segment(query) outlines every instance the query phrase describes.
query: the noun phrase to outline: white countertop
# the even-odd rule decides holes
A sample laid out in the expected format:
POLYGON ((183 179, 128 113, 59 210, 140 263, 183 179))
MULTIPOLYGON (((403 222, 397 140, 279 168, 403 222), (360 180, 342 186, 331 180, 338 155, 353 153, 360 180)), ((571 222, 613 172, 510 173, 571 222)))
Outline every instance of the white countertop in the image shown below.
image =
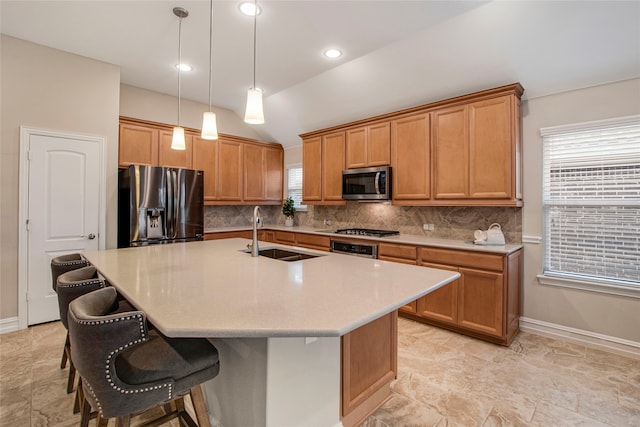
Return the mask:
MULTIPOLYGON (((341 336, 406 304, 459 277, 455 272, 299 248, 295 251, 322 255, 316 258, 291 262, 276 260, 261 256, 254 258, 243 251, 250 239, 228 239, 87 252, 83 255, 135 306, 146 313, 150 321, 164 334, 171 337, 300 337, 341 336)), ((262 242, 259 248, 278 247, 291 250, 295 247, 262 242)))
MULTIPOLYGON (((309 233, 314 234, 331 236, 337 240, 352 240, 357 239, 372 240, 383 242, 406 244, 421 246, 428 246, 452 249, 476 251, 485 253, 508 254, 512 253, 522 248, 523 244, 489 245, 485 246, 459 240, 435 238, 426 236, 403 234, 392 236, 383 237, 361 236, 335 234, 334 230, 324 229, 318 229, 306 226, 267 225, 261 229, 309 233)), ((231 227, 211 228, 205 229, 205 233, 210 233, 234 231, 242 231, 251 230, 251 225, 244 227, 231 227)))

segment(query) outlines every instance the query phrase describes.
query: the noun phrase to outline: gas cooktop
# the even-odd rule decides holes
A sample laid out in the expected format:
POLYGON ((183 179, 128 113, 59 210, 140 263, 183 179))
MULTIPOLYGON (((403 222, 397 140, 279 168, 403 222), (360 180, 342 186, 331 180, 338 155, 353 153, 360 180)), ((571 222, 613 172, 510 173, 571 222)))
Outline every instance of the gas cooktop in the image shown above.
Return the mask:
POLYGON ((389 230, 364 229, 364 228, 350 228, 346 229, 340 229, 334 232, 340 234, 352 235, 365 236, 382 237, 401 234, 399 231, 389 230))

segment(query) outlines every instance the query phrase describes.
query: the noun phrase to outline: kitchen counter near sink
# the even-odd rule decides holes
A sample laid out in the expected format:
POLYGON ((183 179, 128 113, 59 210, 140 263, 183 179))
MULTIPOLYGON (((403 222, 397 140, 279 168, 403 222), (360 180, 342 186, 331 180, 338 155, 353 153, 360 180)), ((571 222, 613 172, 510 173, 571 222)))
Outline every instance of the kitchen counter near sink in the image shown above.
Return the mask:
MULTIPOLYGON (((398 308, 460 277, 456 272, 302 249, 296 251, 322 255, 316 258, 287 262, 244 253, 249 239, 234 238, 228 239, 88 252, 84 255, 111 284, 137 308, 144 311, 158 330, 171 337, 209 337, 220 352, 221 373, 204 387, 214 425, 282 426, 286 425, 353 426, 390 395, 389 384, 395 374, 395 321, 398 308), (356 384, 350 390, 346 381, 350 378, 357 383, 361 363, 377 363, 385 352, 388 356, 386 374, 361 393, 348 394, 361 386, 356 384), (349 347, 349 337, 372 325, 374 331, 385 330, 388 338, 382 340, 379 333, 369 334, 369 330, 349 347), (348 348, 362 355, 350 370, 348 348), (366 395, 368 389, 377 390, 366 395)), ((275 247, 290 250, 291 246, 260 242, 261 248, 275 247)))
MULTIPOLYGON (((510 254, 522 248, 523 244, 489 245, 476 245, 469 241, 465 241, 450 239, 434 238, 426 236, 403 234, 393 236, 379 237, 348 235, 337 234, 332 231, 325 228, 319 229, 307 226, 288 226, 273 224, 267 224, 259 229, 307 233, 334 237, 337 240, 364 240, 404 244, 420 246, 427 246, 451 249, 475 251, 483 253, 510 254)), ((251 225, 244 226, 229 227, 209 228, 205 229, 205 233, 216 233, 234 231, 246 231, 251 230, 251 225)))

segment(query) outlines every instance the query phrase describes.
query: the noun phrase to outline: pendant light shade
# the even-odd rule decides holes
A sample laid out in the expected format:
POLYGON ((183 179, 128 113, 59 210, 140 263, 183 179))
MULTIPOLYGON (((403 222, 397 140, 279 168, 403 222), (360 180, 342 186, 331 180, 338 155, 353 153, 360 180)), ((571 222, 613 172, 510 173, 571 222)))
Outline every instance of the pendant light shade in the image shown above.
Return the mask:
POLYGON ((265 123, 264 116, 262 98, 262 92, 258 89, 253 88, 248 90, 245 117, 244 122, 251 124, 261 124, 265 123))
POLYGON ((257 37, 256 34, 257 12, 258 10, 257 1, 254 0, 254 9, 256 13, 254 13, 254 29, 253 52, 253 87, 248 90, 247 97, 247 101, 244 122, 251 124, 261 124, 265 123, 264 116, 262 98, 262 91, 256 88, 256 41, 257 37))
POLYGON ((213 35, 213 0, 210 0, 210 17, 209 48, 209 111, 203 113, 203 121, 201 135, 201 139, 212 140, 217 140, 218 136, 216 114, 212 112, 212 57, 213 35))
POLYGON ((203 112, 203 120, 201 138, 208 140, 214 140, 218 139, 218 135, 216 118, 216 114, 212 112, 203 112))
MULTIPOLYGON (((185 150, 186 148, 184 129, 180 125, 181 90, 181 68, 178 66, 178 117, 177 126, 173 128, 173 134, 171 146, 171 149, 178 150, 185 150)), ((178 50, 178 64, 181 64, 181 29, 182 19, 188 16, 188 11, 179 7, 173 8, 173 12, 179 19, 179 27, 178 50)))
POLYGON ((173 128, 173 134, 171 146, 171 149, 178 150, 186 150, 185 137, 184 128, 178 126, 173 128))

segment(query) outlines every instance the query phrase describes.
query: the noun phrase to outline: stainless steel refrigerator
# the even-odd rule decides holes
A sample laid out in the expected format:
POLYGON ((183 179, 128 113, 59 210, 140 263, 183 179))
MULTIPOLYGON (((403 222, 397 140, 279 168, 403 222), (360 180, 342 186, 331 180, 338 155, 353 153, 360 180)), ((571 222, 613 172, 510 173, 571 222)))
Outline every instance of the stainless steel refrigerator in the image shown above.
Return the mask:
POLYGON ((151 244, 182 242, 203 240, 204 224, 203 171, 141 165, 130 165, 127 169, 119 169, 118 220, 118 247, 141 246, 151 244))

